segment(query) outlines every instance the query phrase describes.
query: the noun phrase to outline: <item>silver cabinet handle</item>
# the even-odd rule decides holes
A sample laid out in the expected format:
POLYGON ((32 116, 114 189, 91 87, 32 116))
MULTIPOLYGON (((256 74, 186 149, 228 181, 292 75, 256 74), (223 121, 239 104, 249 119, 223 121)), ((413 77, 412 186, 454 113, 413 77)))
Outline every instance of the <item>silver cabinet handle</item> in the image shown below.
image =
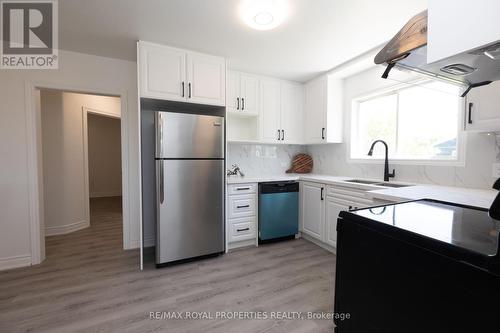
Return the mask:
POLYGON ((248 208, 251 206, 247 205, 240 205, 242 206, 237 206, 238 209, 243 208, 248 208))
POLYGON ((241 188, 236 188, 237 191, 246 190, 250 190, 250 188, 248 187, 243 187, 241 188))
POLYGON ((160 160, 159 180, 160 184, 159 196, 160 204, 163 204, 164 200, 164 161, 162 160, 160 160))

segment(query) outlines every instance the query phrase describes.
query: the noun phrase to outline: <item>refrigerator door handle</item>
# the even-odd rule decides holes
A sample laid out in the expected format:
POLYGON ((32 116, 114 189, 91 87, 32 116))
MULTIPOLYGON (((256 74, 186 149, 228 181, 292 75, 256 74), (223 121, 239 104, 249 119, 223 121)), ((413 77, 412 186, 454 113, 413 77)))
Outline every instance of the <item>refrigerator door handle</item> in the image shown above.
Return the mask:
POLYGON ((159 198, 160 204, 163 204, 164 200, 164 162, 165 161, 161 160, 159 162, 159 183, 160 187, 159 192, 159 198))
POLYGON ((158 134, 157 143, 159 146, 159 148, 157 152, 158 153, 160 158, 164 157, 163 152, 163 116, 161 112, 159 112, 158 115, 158 120, 157 127, 158 125, 157 132, 158 134))

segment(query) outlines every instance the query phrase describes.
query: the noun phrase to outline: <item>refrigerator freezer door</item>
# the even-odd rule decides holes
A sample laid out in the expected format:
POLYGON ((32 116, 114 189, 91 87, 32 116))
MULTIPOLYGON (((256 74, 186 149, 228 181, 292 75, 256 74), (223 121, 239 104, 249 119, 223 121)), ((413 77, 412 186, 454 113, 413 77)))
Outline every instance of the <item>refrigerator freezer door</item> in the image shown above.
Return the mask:
POLYGON ((224 158, 224 117, 200 115, 166 112, 156 112, 156 158, 182 159, 187 158, 207 159, 214 158, 224 158))
POLYGON ((158 194, 158 210, 157 233, 156 263, 161 264, 194 257, 223 252, 224 246, 224 160, 157 160, 158 194))

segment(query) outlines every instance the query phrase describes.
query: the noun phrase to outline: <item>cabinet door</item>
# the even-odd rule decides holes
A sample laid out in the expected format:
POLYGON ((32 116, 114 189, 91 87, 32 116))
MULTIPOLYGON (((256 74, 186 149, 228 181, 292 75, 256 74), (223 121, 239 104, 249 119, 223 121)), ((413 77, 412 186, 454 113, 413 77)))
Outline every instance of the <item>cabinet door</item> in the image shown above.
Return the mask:
POLYGON ((188 79, 187 96, 188 97, 187 101, 193 103, 225 106, 226 70, 225 59, 223 58, 194 53, 188 53, 187 60, 187 75, 188 79))
POLYGON ((336 229, 338 216, 340 212, 348 210, 348 207, 345 205, 340 203, 329 197, 327 197, 325 205, 326 205, 325 220, 325 242, 332 247, 336 247, 337 237, 337 233, 336 229))
POLYGON ((240 80, 240 73, 233 71, 227 71, 226 94, 226 107, 227 111, 233 112, 239 110, 240 80))
POLYGON ((324 240, 324 226, 325 210, 324 191, 325 185, 305 182, 301 184, 301 222, 302 232, 310 236, 322 241, 324 240))
POLYGON ((261 137, 264 142, 280 142, 281 133, 278 134, 280 117, 280 82, 278 81, 266 79, 262 79, 260 85, 261 109, 261 115, 260 119, 261 123, 261 137))
POLYGON ((258 113, 258 102, 259 90, 259 77, 251 75, 242 73, 240 76, 240 109, 241 111, 249 113, 258 113))
POLYGON ((488 85, 476 88, 474 88, 468 93, 466 107, 466 129, 473 131, 500 131, 500 81, 496 81, 488 85))
POLYGON ((140 42, 138 45, 139 49, 139 77, 140 93, 141 97, 145 97, 162 99, 180 101, 184 101, 186 93, 186 68, 185 64, 186 54, 184 51, 158 45, 140 42))
POLYGON ((466 0, 428 0, 428 35, 427 62, 432 63, 466 51, 498 41, 500 38, 500 3, 498 0, 478 0, 474 1, 466 0))
POLYGON ((306 143, 320 143, 325 142, 326 136, 326 131, 327 93, 327 81, 326 77, 324 77, 306 84, 306 93, 305 122, 306 126, 305 131, 305 139, 306 143))
POLYGON ((284 143, 292 143, 299 144, 303 143, 303 117, 304 91, 302 85, 289 83, 282 83, 281 88, 281 128, 283 131, 282 136, 284 143))

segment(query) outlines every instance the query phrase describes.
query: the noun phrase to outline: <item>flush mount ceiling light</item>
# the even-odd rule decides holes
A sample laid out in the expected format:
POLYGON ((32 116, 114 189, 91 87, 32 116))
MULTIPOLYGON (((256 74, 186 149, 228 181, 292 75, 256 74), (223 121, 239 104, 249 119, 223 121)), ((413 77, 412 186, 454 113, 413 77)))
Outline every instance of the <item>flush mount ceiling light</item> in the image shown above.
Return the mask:
POLYGON ((258 30, 270 30, 275 28, 281 24, 285 19, 288 13, 287 4, 285 0, 243 0, 240 10, 240 15, 245 23, 252 28, 258 30))

